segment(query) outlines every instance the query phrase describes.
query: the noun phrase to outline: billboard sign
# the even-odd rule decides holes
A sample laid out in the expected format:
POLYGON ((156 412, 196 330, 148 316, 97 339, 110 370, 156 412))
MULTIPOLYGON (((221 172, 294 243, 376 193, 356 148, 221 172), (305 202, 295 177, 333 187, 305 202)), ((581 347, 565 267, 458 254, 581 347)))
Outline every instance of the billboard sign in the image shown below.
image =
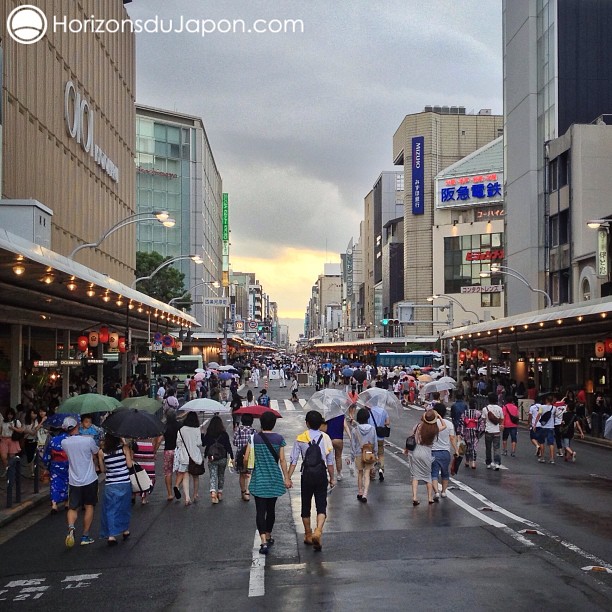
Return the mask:
POLYGON ((424 161, 423 157, 424 151, 424 136, 412 137, 412 212, 415 216, 424 214, 424 161))

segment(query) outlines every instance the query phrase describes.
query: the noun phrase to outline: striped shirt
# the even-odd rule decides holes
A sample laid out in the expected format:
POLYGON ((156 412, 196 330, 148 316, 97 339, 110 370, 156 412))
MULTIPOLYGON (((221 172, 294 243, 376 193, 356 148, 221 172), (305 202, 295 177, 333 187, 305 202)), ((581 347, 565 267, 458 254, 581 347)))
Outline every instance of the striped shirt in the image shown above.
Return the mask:
POLYGON ((121 447, 109 453, 104 453, 104 463, 106 474, 106 484, 110 484, 130 482, 129 474, 125 455, 122 447, 121 447))

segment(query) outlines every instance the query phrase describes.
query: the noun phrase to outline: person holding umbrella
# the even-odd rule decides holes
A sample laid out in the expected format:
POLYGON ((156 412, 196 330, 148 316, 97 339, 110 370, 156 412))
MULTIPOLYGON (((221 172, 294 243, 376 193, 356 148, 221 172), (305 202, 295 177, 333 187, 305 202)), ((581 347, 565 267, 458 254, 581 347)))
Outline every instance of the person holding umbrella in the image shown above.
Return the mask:
POLYGON ((107 538, 108 546, 118 545, 117 536, 121 534, 126 541, 130 534, 129 528, 132 508, 132 489, 129 474, 129 470, 133 465, 129 446, 116 436, 109 433, 104 438, 103 448, 99 451, 98 456, 101 471, 105 476, 105 484, 100 517, 100 537, 107 538))

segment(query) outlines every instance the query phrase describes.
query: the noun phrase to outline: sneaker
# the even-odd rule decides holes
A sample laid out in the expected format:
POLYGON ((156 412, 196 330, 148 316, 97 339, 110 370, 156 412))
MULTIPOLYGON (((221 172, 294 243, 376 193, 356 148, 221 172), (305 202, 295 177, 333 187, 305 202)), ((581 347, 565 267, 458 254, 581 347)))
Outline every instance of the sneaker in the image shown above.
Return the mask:
POLYGON ((73 547, 75 542, 74 535, 74 528, 69 529, 69 530, 65 540, 65 545, 68 549, 73 547))
POLYGON ((440 494, 442 498, 446 498, 447 497, 447 493, 444 491, 440 493, 440 494))
POLYGON ((81 546, 85 546, 91 544, 92 544, 96 541, 93 538, 88 535, 83 535, 81 538, 80 544, 81 546))
POLYGON ((486 469, 490 469, 494 466, 491 464, 487 464, 486 467, 486 469))
POLYGON ((384 473, 382 469, 379 469, 378 473, 379 475, 379 481, 384 481, 384 473))
POLYGON ((551 464, 555 464, 555 461, 553 460, 549 460, 548 463, 551 464))
POLYGON ((500 469, 500 465, 498 464, 494 464, 494 469, 495 471, 499 471, 500 469))
POLYGON ((542 458, 539 458, 538 461, 540 463, 546 463, 546 460, 542 458))
POLYGON ((336 476, 336 480, 339 482, 343 480, 343 477, 342 472, 338 471, 337 475, 336 476))
POLYGON ((557 453, 557 457, 563 457, 564 455, 565 454, 561 451, 557 453))
POLYGON ((268 545, 266 544, 261 544, 259 551, 259 554, 266 555, 268 554, 268 545))
POLYGON ((507 450, 503 450, 503 456, 507 456, 508 454, 507 450))
POLYGON ((576 460, 576 452, 573 452, 572 455, 572 462, 575 462, 576 460))

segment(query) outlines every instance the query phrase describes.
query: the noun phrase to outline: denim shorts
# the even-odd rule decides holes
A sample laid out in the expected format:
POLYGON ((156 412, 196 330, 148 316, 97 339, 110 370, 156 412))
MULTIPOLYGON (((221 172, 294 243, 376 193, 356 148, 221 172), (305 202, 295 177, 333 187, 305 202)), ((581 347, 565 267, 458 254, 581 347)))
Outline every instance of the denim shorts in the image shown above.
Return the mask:
POLYGON ((505 442, 510 436, 511 442, 516 443, 517 441, 517 427, 505 427, 503 431, 502 437, 505 442))
POLYGON ((445 450, 434 450, 432 453, 432 479, 438 480, 441 472, 441 480, 449 480, 449 472, 451 457, 450 452, 445 450))
POLYGON ((550 428, 538 428, 538 442, 541 444, 546 444, 551 446, 555 444, 555 434, 554 429, 550 428))

